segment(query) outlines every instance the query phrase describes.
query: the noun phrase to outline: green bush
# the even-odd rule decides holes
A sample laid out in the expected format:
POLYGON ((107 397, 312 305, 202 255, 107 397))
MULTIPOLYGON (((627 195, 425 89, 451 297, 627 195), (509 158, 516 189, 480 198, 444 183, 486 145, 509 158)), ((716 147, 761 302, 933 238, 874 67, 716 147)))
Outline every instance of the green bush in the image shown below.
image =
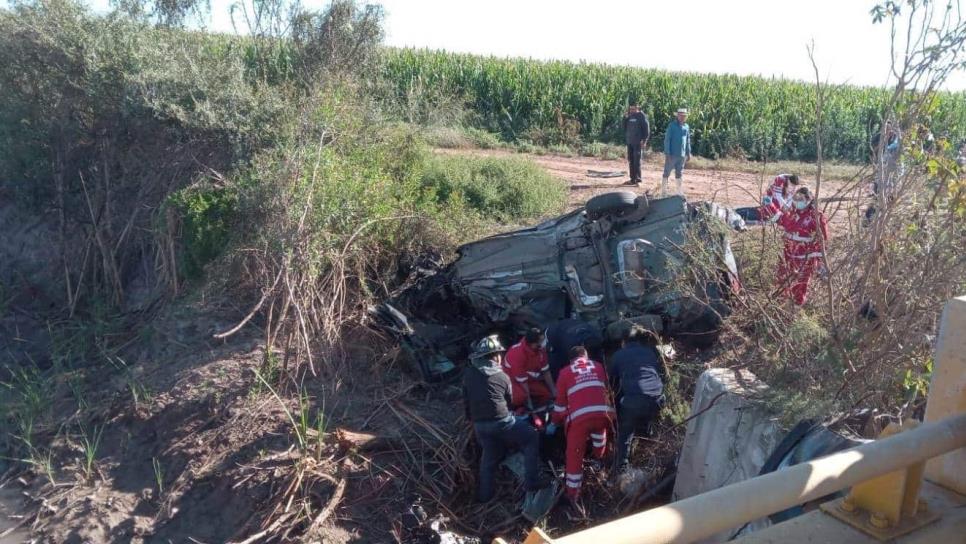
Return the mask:
POLYGON ((236 219, 237 207, 237 193, 234 189, 189 187, 171 194, 165 204, 174 208, 181 221, 180 237, 181 243, 179 266, 179 272, 188 279, 197 279, 202 275, 205 266, 223 253, 230 238, 231 228, 236 219))
POLYGON ((581 156, 594 157, 600 157, 604 152, 605 144, 598 142, 592 142, 581 146, 579 153, 581 156))
POLYGON ((575 152, 573 147, 565 144, 552 144, 547 149, 553 154, 562 156, 567 157, 572 157, 576 156, 576 152, 575 152))
POLYGON ((433 126, 423 130, 422 135, 427 144, 433 147, 447 149, 465 149, 476 147, 464 131, 457 127, 433 126))
POLYGON ((500 139, 499 135, 487 131, 472 127, 467 127, 462 130, 471 143, 476 147, 482 149, 497 149, 505 146, 505 143, 500 139))
POLYGON ((481 217, 502 222, 535 219, 561 210, 566 202, 567 194, 565 185, 548 174, 540 167, 528 160, 515 157, 477 157, 457 155, 440 155, 429 158, 422 179, 423 186, 432 192, 442 206, 461 201, 481 217))
POLYGON ((448 149, 467 149, 471 148, 486 149, 498 149, 506 145, 497 135, 483 130, 471 127, 430 126, 422 130, 422 136, 429 145, 433 147, 448 149))
MULTIPOLYGON (((297 104, 288 88, 248 79, 244 42, 230 37, 154 27, 120 15, 98 16, 72 0, 42 0, 14 4, 11 9, 0 10, 0 157, 0 190, 9 190, 22 202, 32 204, 31 213, 59 209, 59 229, 71 235, 62 241, 65 261, 64 281, 82 288, 76 295, 82 309, 99 299, 123 304, 128 286, 136 283, 161 290, 177 284, 169 245, 171 232, 156 229, 168 223, 162 215, 168 196, 202 177, 219 178, 247 162, 253 153, 288 139, 297 104), (144 255, 159 255, 159 267, 138 266, 144 255), (82 240, 96 241, 87 247, 82 240)), ((211 249, 195 247, 185 250, 187 271, 196 274, 211 249)), ((187 243, 204 245, 211 232, 196 222, 188 225, 187 235, 201 237, 187 243)))

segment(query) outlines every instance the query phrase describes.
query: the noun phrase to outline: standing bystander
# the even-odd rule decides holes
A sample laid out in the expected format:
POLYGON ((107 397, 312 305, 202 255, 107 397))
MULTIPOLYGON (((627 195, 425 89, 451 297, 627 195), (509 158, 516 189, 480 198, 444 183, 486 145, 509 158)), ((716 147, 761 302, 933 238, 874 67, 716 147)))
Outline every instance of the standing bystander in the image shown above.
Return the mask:
POLYGON ((664 146, 665 162, 662 179, 661 196, 667 197, 669 176, 673 168, 677 185, 677 193, 683 195, 682 179, 684 166, 691 156, 691 141, 690 129, 686 121, 689 111, 685 108, 679 108, 676 113, 676 118, 669 123, 665 133, 664 146))
POLYGON ((627 148, 627 158, 629 165, 629 180, 626 184, 631 185, 640 184, 642 180, 641 162, 642 156, 642 150, 646 148, 650 135, 650 128, 648 118, 639 108, 637 102, 631 102, 623 119, 623 126, 627 148))

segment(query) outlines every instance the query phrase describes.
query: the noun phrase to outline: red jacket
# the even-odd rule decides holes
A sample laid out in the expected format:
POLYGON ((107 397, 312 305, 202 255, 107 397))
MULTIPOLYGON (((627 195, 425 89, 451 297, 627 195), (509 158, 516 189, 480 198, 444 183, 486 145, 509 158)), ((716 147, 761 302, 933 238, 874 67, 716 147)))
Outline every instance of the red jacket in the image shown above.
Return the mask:
POLYGON ((773 205, 774 207, 779 210, 786 205, 787 201, 792 196, 788 194, 788 180, 789 174, 780 174, 774 178, 771 186, 766 193, 772 197, 773 205))
POLYGON ((557 391, 557 397, 552 416, 553 423, 558 424, 564 423, 568 425, 574 422, 585 418, 604 415, 612 419, 614 411, 610 403, 610 395, 607 387, 608 379, 603 364, 584 358, 578 358, 561 369, 556 385, 557 391))
MULTIPOLYGON (((532 350, 522 337, 519 342, 510 347, 505 356, 502 367, 514 383, 514 390, 519 388, 517 384, 527 383, 529 387, 546 387, 541 377, 543 372, 549 372, 549 365, 547 353, 544 349, 532 350)), ((514 403, 520 402, 515 398, 514 403)))
POLYGON ((785 209, 778 221, 778 225, 784 230, 785 256, 799 259, 818 258, 822 257, 824 245, 828 238, 826 217, 812 205, 803 210, 785 209))
POLYGON ((778 214, 788 205, 791 195, 788 194, 788 174, 780 174, 774 178, 773 182, 766 191, 765 195, 771 197, 771 203, 767 205, 763 205, 761 209, 761 216, 763 220, 769 220, 774 221, 778 219, 778 214))

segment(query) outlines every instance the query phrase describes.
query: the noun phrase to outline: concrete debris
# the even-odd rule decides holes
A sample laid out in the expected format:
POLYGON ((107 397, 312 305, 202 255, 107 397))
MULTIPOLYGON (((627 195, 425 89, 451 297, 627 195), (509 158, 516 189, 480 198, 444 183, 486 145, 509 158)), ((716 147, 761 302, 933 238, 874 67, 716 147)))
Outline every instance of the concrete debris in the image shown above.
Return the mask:
MULTIPOLYGON (((749 371, 715 368, 703 372, 697 381, 691 413, 707 410, 689 423, 678 463, 678 474, 672 497, 674 501, 693 496, 757 476, 772 452, 785 434, 778 421, 777 416, 760 401, 768 388, 749 371)), ((728 540, 733 535, 728 532, 711 538, 705 542, 720 542, 728 540)), ((768 519, 759 521, 762 527, 768 524, 768 519)))

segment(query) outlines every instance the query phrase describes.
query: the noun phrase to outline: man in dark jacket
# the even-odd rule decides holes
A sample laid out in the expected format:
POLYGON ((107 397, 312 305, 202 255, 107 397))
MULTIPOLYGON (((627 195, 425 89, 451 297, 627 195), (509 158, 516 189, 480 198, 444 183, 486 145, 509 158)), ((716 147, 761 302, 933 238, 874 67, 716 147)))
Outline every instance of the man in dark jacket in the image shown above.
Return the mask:
POLYGON ((496 468, 510 448, 521 450, 524 456, 526 487, 529 493, 540 489, 539 466, 539 443, 537 431, 525 419, 517 420, 508 409, 511 398, 511 384, 509 376, 502 370, 501 364, 505 349, 495 334, 479 341, 474 347, 469 364, 463 373, 463 392, 467 419, 473 423, 475 434, 482 450, 477 497, 480 502, 487 502, 493 498, 495 491, 495 478, 496 468))
POLYGON ((666 374, 661 358, 655 347, 655 338, 648 330, 634 326, 626 333, 621 348, 614 354, 609 374, 613 389, 617 398, 618 426, 617 449, 615 459, 617 471, 623 470, 626 466, 630 448, 636 432, 645 433, 651 421, 659 414, 663 395, 663 384, 662 375, 666 374))
POLYGON ((648 120, 645 114, 640 111, 636 102, 631 102, 623 119, 623 127, 627 149, 627 157, 629 165, 630 177, 628 185, 640 184, 642 180, 641 165, 642 149, 646 148, 650 135, 650 129, 648 120))
POLYGON ((602 345, 603 340, 597 328, 579 319, 566 319, 557 322, 550 326, 546 332, 548 358, 552 378, 556 381, 561 368, 571 362, 570 353, 571 349, 577 346, 583 346, 588 350, 590 359, 597 361, 603 361, 602 345))

